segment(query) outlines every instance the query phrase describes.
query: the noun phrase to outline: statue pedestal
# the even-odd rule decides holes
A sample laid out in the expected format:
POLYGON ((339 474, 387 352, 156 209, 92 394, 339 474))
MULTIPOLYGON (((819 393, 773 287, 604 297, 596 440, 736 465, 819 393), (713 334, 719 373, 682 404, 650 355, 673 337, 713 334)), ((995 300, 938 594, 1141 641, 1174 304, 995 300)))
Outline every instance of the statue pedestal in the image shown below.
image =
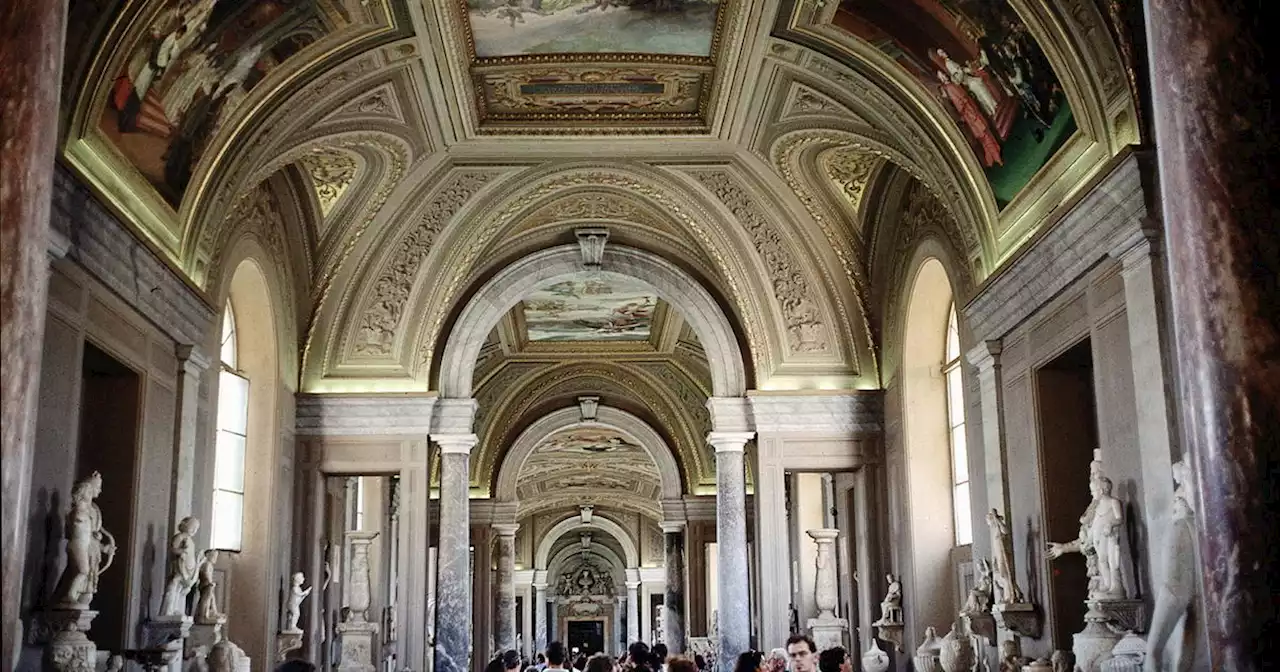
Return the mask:
POLYGON ((182 615, 178 616, 164 616, 153 619, 144 624, 144 648, 162 650, 163 667, 170 672, 181 672, 185 650, 185 641, 189 634, 194 621, 189 617, 182 615))
POLYGON ((209 653, 214 645, 223 638, 223 632, 226 621, 225 616, 220 616, 215 623, 195 623, 190 627, 188 636, 185 641, 185 654, 188 659, 197 657, 203 660, 209 653))
POLYGON ((97 664, 97 647, 86 634, 98 612, 86 609, 51 609, 37 615, 33 622, 32 642, 43 646, 43 669, 55 672, 94 672, 97 664))
POLYGON ((905 651, 903 643, 905 624, 901 622, 897 622, 885 621, 883 618, 871 624, 877 629, 877 637, 888 642, 892 642, 896 650, 901 653, 905 651))
POLYGON ((1123 632, 1139 632, 1145 630, 1146 620, 1145 609, 1142 600, 1128 599, 1100 599, 1092 601, 1091 609, 1095 609, 1107 618, 1107 621, 1117 629, 1123 632))
POLYGON ((971 630, 977 635, 981 636, 986 639, 990 646, 997 646, 997 630, 995 620, 992 614, 985 612, 960 612, 970 619, 971 630))
POLYGON ((992 606, 992 612, 996 625, 1002 628, 1031 639, 1039 639, 1041 635, 1041 624, 1039 615, 1034 604, 1024 602, 1020 603, 997 603, 992 606))
POLYGON ((373 655, 377 639, 378 627, 377 623, 356 621, 340 623, 336 628, 336 635, 341 651, 341 657, 336 669, 340 672, 376 672, 373 655))
POLYGON ((287 660, 289 652, 302 648, 303 630, 298 630, 289 630, 278 632, 276 640, 276 662, 282 662, 287 660))
POLYGON ((1076 669, 1082 672, 1101 672, 1104 663, 1112 657, 1112 650, 1121 639, 1121 635, 1108 626, 1110 618, 1100 607, 1100 601, 1087 600, 1086 604, 1089 608, 1085 616, 1086 627, 1080 632, 1074 635, 1072 652, 1076 662, 1076 669))
POLYGON ((839 646, 844 646, 844 635, 848 628, 848 623, 846 619, 834 618, 820 618, 808 619, 807 624, 811 635, 819 651, 839 646))

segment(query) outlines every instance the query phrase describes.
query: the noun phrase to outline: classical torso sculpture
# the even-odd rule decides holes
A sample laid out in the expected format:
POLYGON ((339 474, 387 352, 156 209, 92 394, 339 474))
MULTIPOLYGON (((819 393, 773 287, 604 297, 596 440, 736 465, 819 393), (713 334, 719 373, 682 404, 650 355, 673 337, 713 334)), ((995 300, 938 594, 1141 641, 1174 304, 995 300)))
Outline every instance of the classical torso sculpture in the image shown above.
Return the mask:
POLYGON ((195 622, 201 624, 213 624, 218 622, 221 616, 216 603, 214 570, 218 557, 218 552, 215 548, 204 551, 204 556, 198 568, 198 596, 194 616, 195 622))
POLYGON ((1102 473, 1100 460, 1096 458, 1091 466, 1090 491, 1093 498, 1081 517, 1078 539, 1063 543, 1050 543, 1048 547, 1048 557, 1055 559, 1065 554, 1074 552, 1083 554, 1086 559, 1089 582, 1088 592, 1090 600, 1127 598, 1123 577, 1123 555, 1121 545, 1122 528, 1124 520, 1123 508, 1119 500, 1112 496, 1112 482, 1102 473))
POLYGON ((990 529, 992 554, 991 571, 994 587, 999 590, 993 591, 993 601, 998 604, 1012 604, 1025 602, 1024 597, 1017 585, 1012 563, 1012 542, 1007 523, 996 509, 992 509, 987 515, 987 521, 990 529))
POLYGON ((170 546, 166 585, 160 608, 160 616, 186 616, 186 597, 196 583, 199 564, 194 536, 199 528, 199 521, 193 517, 189 516, 182 519, 178 525, 178 532, 173 535, 170 546))
POLYGON ((292 575, 290 593, 287 599, 285 618, 286 626, 283 631, 293 633, 302 632, 298 625, 301 604, 312 591, 312 586, 303 590, 302 585, 306 579, 302 572, 297 572, 292 575))
POLYGON ((102 477, 96 470, 88 477, 75 485, 72 492, 71 508, 66 517, 66 564, 53 594, 53 606, 60 609, 88 609, 97 588, 99 575, 111 565, 116 549, 114 537, 103 528, 101 512, 94 501, 102 492, 102 477))

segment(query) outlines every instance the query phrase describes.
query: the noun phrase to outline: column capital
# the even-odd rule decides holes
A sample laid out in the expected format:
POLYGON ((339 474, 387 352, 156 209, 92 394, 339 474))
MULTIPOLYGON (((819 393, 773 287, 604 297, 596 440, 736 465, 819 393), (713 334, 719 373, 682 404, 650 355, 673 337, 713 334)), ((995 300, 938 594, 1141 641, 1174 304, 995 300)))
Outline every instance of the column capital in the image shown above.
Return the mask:
POLYGON ((471 449, 478 443, 478 438, 476 434, 453 434, 446 433, 442 434, 433 434, 430 438, 440 446, 442 452, 448 454, 469 454, 471 449))
POLYGON ((473 424, 477 402, 472 398, 439 398, 434 405, 432 428, 434 433, 445 434, 467 434, 472 432, 473 424))
POLYGON ((728 452, 741 452, 745 449, 745 444, 755 437, 755 432, 745 431, 713 431, 708 434, 707 439, 708 443, 712 445, 717 453, 728 452))
POLYGON ((1125 272, 1133 268, 1149 262, 1151 258, 1159 253, 1161 233, 1156 221, 1149 217, 1145 217, 1137 229, 1127 231, 1115 239, 1109 252, 1109 256, 1120 261, 1125 272))
POLYGON ((710 414, 713 431, 747 431, 752 430, 754 426, 751 419, 751 408, 747 397, 710 397, 707 401, 706 406, 710 414))
POLYGON ((509 537, 513 538, 520 526, 518 523, 494 523, 491 527, 496 532, 499 537, 509 537))
POLYGON ((637 591, 640 586, 642 582, 638 581, 626 581, 625 585, 629 593, 633 593, 637 591))
POLYGON ((183 368, 192 367, 197 370, 187 372, 197 375, 208 369, 211 363, 210 358, 202 352, 200 348, 194 345, 188 344, 179 344, 175 346, 175 354, 183 368))
POLYGON ((663 534, 678 533, 683 532, 686 526, 686 521, 665 521, 659 524, 663 534))
POLYGON ((966 355, 966 359, 974 366, 978 368, 980 372, 1000 367, 1000 356, 1003 350, 1002 339, 993 339, 985 341, 970 349, 966 355))

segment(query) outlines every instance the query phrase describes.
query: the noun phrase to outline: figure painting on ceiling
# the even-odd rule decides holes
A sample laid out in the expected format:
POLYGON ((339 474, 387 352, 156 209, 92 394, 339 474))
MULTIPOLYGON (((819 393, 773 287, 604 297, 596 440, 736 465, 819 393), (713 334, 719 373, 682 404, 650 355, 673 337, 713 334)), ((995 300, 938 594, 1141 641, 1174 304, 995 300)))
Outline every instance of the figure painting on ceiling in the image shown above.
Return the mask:
POLYGON ((642 282, 617 276, 606 279, 582 274, 533 291, 523 299, 523 311, 529 341, 643 341, 649 338, 653 313, 657 298, 652 289, 642 282))
POLYGON ((647 456, 640 447, 627 441, 624 437, 609 431, 590 429, 571 431, 554 435, 543 442, 537 449, 536 453, 579 453, 584 452, 597 454, 608 453, 615 457, 620 453, 637 454, 647 456))
POLYGON ((1007 205, 1077 128, 1061 85, 1043 51, 1007 0, 843 0, 834 22, 838 26, 874 44, 898 62, 936 94, 966 137, 985 171, 999 207, 1007 205))
POLYGON ((476 56, 481 58, 543 53, 637 53, 710 57, 719 0, 466 0, 476 56))
POLYGON ((116 76, 99 121, 99 129, 175 209, 179 206, 198 160, 252 89, 279 65, 333 29, 333 14, 320 11, 318 0, 171 0, 151 23, 147 31, 128 52, 128 59, 116 76))

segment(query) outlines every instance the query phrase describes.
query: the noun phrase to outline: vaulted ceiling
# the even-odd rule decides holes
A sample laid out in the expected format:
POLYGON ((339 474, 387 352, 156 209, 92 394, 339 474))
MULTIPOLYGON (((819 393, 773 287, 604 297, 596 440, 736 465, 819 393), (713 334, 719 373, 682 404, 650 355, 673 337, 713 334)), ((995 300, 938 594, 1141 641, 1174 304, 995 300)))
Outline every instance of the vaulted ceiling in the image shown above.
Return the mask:
MULTIPOLYGON (((741 337, 755 389, 878 389, 896 323, 888 296, 898 290, 913 241, 935 236, 958 261, 961 293, 997 270, 1126 145, 1139 139, 1126 31, 1113 8, 1085 0, 437 0, 71 0, 61 157, 165 260, 216 303, 224 295, 240 242, 251 241, 270 262, 300 391, 426 391, 434 387, 444 340, 461 307, 484 280, 527 253, 570 241, 579 226, 608 227, 612 244, 642 248, 672 261, 714 294, 741 337)), ((538 287, 495 328, 477 366, 478 430, 494 444, 482 450, 473 482, 482 486, 499 458, 498 443, 545 411, 589 389, 646 418, 678 447, 686 487, 694 489, 714 472, 702 443, 709 386, 705 353, 659 296, 647 305, 631 287, 621 303, 594 305, 538 287)))

